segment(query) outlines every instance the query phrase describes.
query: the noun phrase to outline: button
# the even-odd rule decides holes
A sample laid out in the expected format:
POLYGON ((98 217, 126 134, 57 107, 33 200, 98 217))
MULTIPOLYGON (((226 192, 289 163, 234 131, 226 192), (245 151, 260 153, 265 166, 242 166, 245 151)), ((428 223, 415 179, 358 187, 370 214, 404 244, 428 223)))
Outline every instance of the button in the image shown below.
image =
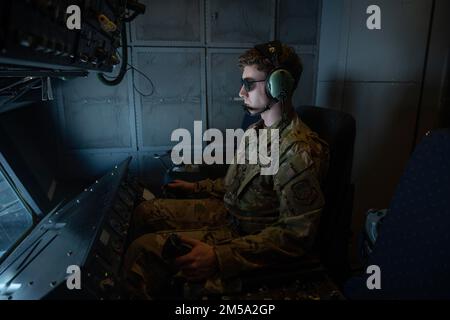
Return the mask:
POLYGON ((83 54, 80 54, 79 59, 81 62, 86 63, 87 63, 89 59, 87 55, 83 54))

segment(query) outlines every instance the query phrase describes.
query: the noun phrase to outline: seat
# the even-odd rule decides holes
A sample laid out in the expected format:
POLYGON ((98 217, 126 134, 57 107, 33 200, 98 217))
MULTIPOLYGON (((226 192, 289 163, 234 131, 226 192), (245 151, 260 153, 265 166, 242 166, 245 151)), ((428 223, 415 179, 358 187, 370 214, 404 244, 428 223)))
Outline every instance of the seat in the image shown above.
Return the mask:
POLYGON ((415 299, 450 299, 450 248, 449 244, 450 236, 450 129, 442 129, 433 132, 424 137, 413 153, 398 184, 385 216, 378 227, 376 241, 366 263, 363 273, 350 278, 344 286, 344 294, 351 299, 415 299), (379 277, 381 289, 369 289, 367 283, 369 276, 374 275, 373 271, 366 273, 366 267, 375 265, 379 267, 379 277))
POLYGON ((321 261, 335 281, 340 285, 350 275, 350 269, 348 255, 351 226, 354 190, 354 186, 351 180, 351 176, 356 130, 356 122, 352 116, 339 110, 314 107, 310 106, 301 106, 297 111, 301 119, 305 123, 323 139, 328 143, 330 150, 330 163, 328 173, 322 187, 326 203, 322 213, 316 249, 319 253, 321 261))

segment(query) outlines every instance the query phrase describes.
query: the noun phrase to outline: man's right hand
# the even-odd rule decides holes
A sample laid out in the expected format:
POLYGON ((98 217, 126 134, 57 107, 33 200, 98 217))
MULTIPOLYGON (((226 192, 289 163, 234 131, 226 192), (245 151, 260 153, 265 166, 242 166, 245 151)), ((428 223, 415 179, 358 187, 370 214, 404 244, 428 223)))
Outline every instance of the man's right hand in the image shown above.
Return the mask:
POLYGON ((166 187, 175 191, 182 191, 188 193, 192 193, 196 190, 195 189, 196 184, 194 183, 182 180, 178 180, 176 179, 169 183, 164 187, 166 187))

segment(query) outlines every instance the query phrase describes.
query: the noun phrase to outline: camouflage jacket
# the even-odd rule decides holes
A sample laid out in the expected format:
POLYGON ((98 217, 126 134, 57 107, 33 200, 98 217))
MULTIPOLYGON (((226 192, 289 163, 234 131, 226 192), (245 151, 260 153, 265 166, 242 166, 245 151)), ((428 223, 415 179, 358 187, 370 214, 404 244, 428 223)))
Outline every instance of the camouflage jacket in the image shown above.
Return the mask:
POLYGON ((224 179, 199 181, 197 191, 207 192, 215 196, 223 196, 225 206, 239 227, 241 237, 218 244, 215 248, 221 275, 225 278, 232 277, 242 272, 262 267, 288 259, 302 256, 312 247, 324 201, 321 189, 321 183, 327 171, 329 156, 328 145, 312 131, 296 115, 290 120, 281 120, 268 128, 260 121, 248 129, 279 129, 279 170, 273 175, 260 175, 261 165, 254 164, 231 164, 224 179))

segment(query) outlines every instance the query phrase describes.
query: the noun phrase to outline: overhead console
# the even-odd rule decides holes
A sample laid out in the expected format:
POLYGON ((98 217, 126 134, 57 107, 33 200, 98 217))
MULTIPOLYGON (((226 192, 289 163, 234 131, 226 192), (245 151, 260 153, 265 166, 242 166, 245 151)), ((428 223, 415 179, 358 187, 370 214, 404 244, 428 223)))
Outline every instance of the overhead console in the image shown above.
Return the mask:
POLYGON ((124 1, 76 0, 33 1, 19 0, 1 1, 0 55, 4 62, 17 65, 44 66, 54 69, 84 69, 111 72, 114 65, 121 62, 115 50, 120 46, 122 24, 126 22, 122 19, 126 9, 124 1), (80 29, 70 29, 72 17, 77 11, 71 11, 71 6, 77 6, 79 10, 80 29))
POLYGON ((108 85, 115 85, 121 82, 126 72, 128 63, 126 23, 131 21, 139 15, 145 12, 145 6, 134 0, 6 0, 0 2, 0 112, 7 111, 24 96, 38 89, 42 92, 33 99, 45 101, 54 99, 51 78, 66 79, 73 77, 87 76, 89 71, 98 72, 100 80, 108 85), (112 80, 108 77, 103 76, 102 72, 111 73, 116 65, 121 65, 116 79, 112 80), (117 51, 121 46, 121 52, 117 51))

